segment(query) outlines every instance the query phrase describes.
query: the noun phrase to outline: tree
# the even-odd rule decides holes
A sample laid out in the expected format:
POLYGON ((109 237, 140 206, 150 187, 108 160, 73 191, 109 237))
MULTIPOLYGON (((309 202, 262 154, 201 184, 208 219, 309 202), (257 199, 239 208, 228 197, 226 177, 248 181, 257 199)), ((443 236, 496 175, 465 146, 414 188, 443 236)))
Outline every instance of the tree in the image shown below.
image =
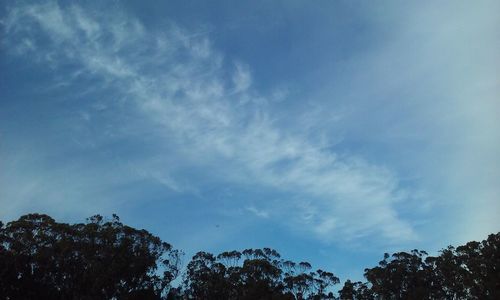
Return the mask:
MULTIPOLYGON (((157 299, 180 300, 200 299, 235 300, 259 299, 288 300, 311 300, 336 299, 331 289, 340 281, 333 273, 322 270, 312 271, 312 266, 307 262, 295 262, 283 259, 277 251, 269 248, 228 251, 216 255, 206 252, 198 252, 188 264, 181 283, 177 286, 172 287, 173 280, 179 275, 181 252, 145 230, 139 230, 122 224, 116 215, 106 221, 100 214, 89 218, 85 223, 73 224, 60 223, 44 214, 29 214, 6 224, 0 223, 0 298, 5 299, 73 299, 77 300, 96 299, 157 299)), ((365 269, 366 282, 353 282, 347 279, 339 293, 339 300, 410 299, 500 299, 500 233, 490 235, 482 242, 469 242, 462 246, 444 248, 437 257, 430 256, 424 251, 416 250, 386 254, 376 267, 365 269)))
POLYGON ((366 269, 365 276, 372 285, 372 289, 375 294, 384 299, 429 299, 428 277, 427 275, 428 269, 424 261, 424 257, 428 254, 424 251, 413 250, 409 253, 403 252, 394 253, 391 258, 387 253, 379 264, 379 266, 371 269, 366 269))
POLYGON ((377 267, 365 269, 366 283, 346 281, 343 288, 339 291, 340 298, 356 300, 369 299, 500 299, 500 233, 490 235, 487 239, 481 242, 472 241, 456 248, 450 246, 442 250, 439 256, 435 257, 428 256, 425 251, 414 250, 409 253, 399 252, 391 255, 385 254, 383 259, 377 267))
POLYGON ((47 215, 29 214, 0 228, 0 267, 0 293, 8 299, 158 299, 167 292, 171 282, 178 274, 181 253, 145 230, 139 230, 123 225, 115 215, 111 221, 106 221, 99 215, 89 218, 85 224, 73 224, 57 223, 47 215))
POLYGON ((285 300, 300 299, 333 299, 333 293, 329 292, 329 288, 340 281, 332 273, 320 270, 313 272, 307 272, 312 266, 306 262, 297 263, 283 260, 278 252, 269 248, 261 249, 247 249, 240 252, 236 251, 224 252, 216 256, 205 252, 198 252, 188 264, 184 282, 184 288, 188 299, 281 299, 285 300), (239 261, 244 257, 243 261, 239 261))
POLYGON ((366 283, 358 282, 353 283, 351 280, 347 280, 344 284, 343 288, 339 292, 339 300, 374 300, 375 298, 371 289, 367 285, 366 283))

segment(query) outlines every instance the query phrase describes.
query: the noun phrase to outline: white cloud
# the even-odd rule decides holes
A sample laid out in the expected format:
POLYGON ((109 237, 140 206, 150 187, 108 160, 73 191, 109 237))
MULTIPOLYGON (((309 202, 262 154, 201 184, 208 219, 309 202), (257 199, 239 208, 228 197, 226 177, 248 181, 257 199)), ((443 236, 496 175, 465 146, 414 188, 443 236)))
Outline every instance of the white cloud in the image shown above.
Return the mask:
POLYGON ((234 91, 237 93, 247 91, 251 85, 251 75, 247 65, 245 65, 240 63, 236 63, 235 66, 235 71, 233 74, 233 78, 232 78, 235 88, 234 86, 234 91))
MULTIPOLYGON (((406 175, 398 181, 423 189, 416 192, 424 197, 416 200, 411 194, 396 204, 400 211, 406 211, 416 223, 428 218, 433 220, 425 225, 419 225, 418 232, 440 247, 447 243, 459 244, 474 239, 478 240, 500 229, 500 222, 494 218, 500 213, 500 202, 493 195, 499 195, 500 161, 500 126, 498 120, 500 109, 498 76, 500 45, 498 38, 500 25, 499 3, 486 1, 474 4, 442 2, 438 4, 426 1, 411 5, 365 6, 360 12, 364 13, 366 26, 370 28, 370 37, 376 36, 375 40, 366 42, 371 46, 342 62, 337 70, 318 70, 323 77, 335 79, 322 81, 317 93, 308 96, 321 102, 327 112, 340 106, 345 108, 345 113, 332 131, 342 133, 347 143, 362 141, 364 147, 390 162, 392 168, 406 175), (330 106, 325 98, 338 98, 330 106), (425 210, 425 216, 417 214, 425 210)), ((324 113, 315 118, 326 118, 324 113)))
MULTIPOLYGON (((208 37, 193 35, 174 27, 163 32, 153 32, 131 17, 118 14, 112 16, 97 12, 91 14, 79 7, 64 9, 52 2, 50 4, 22 6, 11 10, 5 20, 7 37, 10 47, 15 47, 14 42, 20 35, 35 46, 29 54, 36 56, 41 63, 48 63, 46 57, 58 57, 56 64, 68 61, 78 64, 83 76, 96 76, 103 79, 102 88, 110 88, 126 100, 126 105, 133 109, 139 108, 146 119, 128 126, 146 126, 143 130, 155 129, 160 147, 178 147, 176 160, 181 164, 211 167, 209 176, 215 176, 222 182, 252 183, 282 191, 300 194, 302 198, 294 203, 282 203, 291 210, 282 214, 283 222, 288 223, 291 216, 295 216, 292 226, 305 228, 322 239, 350 239, 368 235, 393 240, 413 239, 416 235, 411 226, 399 217, 394 204, 404 200, 395 175, 389 169, 371 164, 359 157, 336 153, 324 145, 329 141, 312 141, 307 132, 299 134, 277 125, 272 112, 260 101, 246 101, 250 99, 271 99, 277 95, 263 95, 252 88, 252 77, 247 66, 236 62, 234 70, 229 71, 221 54, 212 48, 208 37), (48 45, 37 45, 34 35, 44 35, 49 41, 48 45), (225 72, 231 72, 231 83, 226 79, 225 72)), ((163 172, 157 166, 151 171, 141 171, 139 175, 152 178, 176 191, 186 190, 176 181, 174 174, 163 172)), ((269 216, 268 212, 241 204, 249 211, 265 219, 269 216)))
POLYGON ((265 210, 257 209, 257 208, 253 206, 249 206, 244 208, 251 213, 260 218, 265 218, 265 219, 269 218, 270 214, 269 212, 265 210))

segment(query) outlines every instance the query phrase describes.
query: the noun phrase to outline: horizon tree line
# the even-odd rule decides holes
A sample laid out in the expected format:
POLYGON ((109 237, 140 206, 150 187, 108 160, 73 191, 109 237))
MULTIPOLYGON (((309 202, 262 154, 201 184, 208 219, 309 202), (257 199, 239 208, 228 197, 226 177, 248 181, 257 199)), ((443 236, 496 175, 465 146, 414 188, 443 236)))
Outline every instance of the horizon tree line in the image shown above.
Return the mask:
POLYGON ((36 213, 22 216, 17 220, 4 224, 0 221, 0 298, 5 299, 167 299, 189 300, 193 299, 236 300, 264 299, 283 300, 311 300, 330 299, 353 300, 397 299, 500 299, 500 233, 491 234, 481 242, 472 241, 457 248, 450 246, 440 251, 439 256, 429 256, 427 252, 415 249, 408 252, 386 253, 376 267, 364 269, 365 282, 347 280, 335 292, 334 288, 341 280, 331 272, 313 268, 309 262, 294 262, 283 258, 276 250, 268 248, 225 251, 217 255, 201 251, 195 254, 183 270, 182 265, 183 252, 143 229, 139 230, 123 224, 115 214, 109 221, 98 215, 88 218, 85 223, 70 224, 56 222, 51 216, 36 213))

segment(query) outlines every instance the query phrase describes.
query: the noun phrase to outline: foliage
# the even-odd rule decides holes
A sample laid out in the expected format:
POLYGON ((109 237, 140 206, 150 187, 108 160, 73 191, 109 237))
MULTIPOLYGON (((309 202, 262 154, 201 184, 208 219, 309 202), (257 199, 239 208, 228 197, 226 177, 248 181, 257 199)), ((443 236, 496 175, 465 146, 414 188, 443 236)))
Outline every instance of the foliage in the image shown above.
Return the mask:
POLYGON ((365 270, 366 283, 346 281, 340 292, 340 299, 362 300, 369 299, 500 299, 500 233, 489 235, 488 239, 481 242, 470 242, 465 245, 455 248, 450 246, 442 251, 438 257, 427 256, 425 251, 414 250, 409 253, 399 252, 392 255, 386 254, 377 267, 365 270))
POLYGON ((188 299, 323 299, 333 299, 333 294, 327 290, 340 280, 331 273, 320 270, 310 273, 311 265, 306 262, 296 263, 282 259, 279 253, 269 248, 262 249, 247 249, 241 252, 236 251, 224 252, 216 256, 205 252, 200 252, 196 254, 188 265, 184 281, 185 295, 188 299))
POLYGON ((312 271, 312 266, 306 262, 298 263, 283 259, 277 251, 269 248, 222 252, 217 255, 205 252, 198 252, 187 265, 179 285, 172 286, 180 271, 181 252, 145 230, 139 230, 122 224, 116 215, 109 221, 98 215, 80 224, 59 223, 47 215, 29 214, 6 224, 0 223, 0 299, 157 299, 180 300, 202 299, 227 300, 267 299, 280 300, 310 300, 331 299, 354 300, 401 299, 500 299, 500 233, 492 234, 482 242, 471 242, 456 248, 450 246, 442 250, 437 257, 430 256, 424 251, 415 250, 385 255, 376 267, 365 269, 366 282, 353 282, 348 279, 335 297, 331 288, 340 281, 333 273, 321 270, 312 271))
POLYGON ((8 299, 158 299, 178 274, 180 252, 145 230, 139 230, 123 225, 115 215, 111 221, 104 221, 101 216, 95 216, 88 219, 87 223, 70 225, 56 222, 47 215, 32 214, 23 216, 19 220, 8 223, 0 232, 0 295, 8 299))

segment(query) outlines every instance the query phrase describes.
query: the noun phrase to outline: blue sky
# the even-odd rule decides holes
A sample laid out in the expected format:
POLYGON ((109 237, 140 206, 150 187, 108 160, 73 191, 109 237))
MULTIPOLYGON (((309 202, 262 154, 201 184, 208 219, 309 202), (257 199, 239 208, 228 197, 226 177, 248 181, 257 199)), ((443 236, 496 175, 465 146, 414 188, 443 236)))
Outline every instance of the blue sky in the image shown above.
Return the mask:
POLYGON ((291 259, 310 261, 343 277, 360 278, 364 268, 377 264, 383 252, 419 248, 434 252, 448 245, 481 239, 500 229, 500 123, 500 5, 497 1, 387 2, 329 1, 252 1, 244 4, 234 1, 161 1, 145 4, 141 1, 27 2, 2 3, 0 15, 0 219, 7 221, 29 212, 44 212, 66 222, 80 222, 90 215, 118 213, 125 223, 150 230, 190 255, 199 250, 217 251, 272 246, 291 259))

